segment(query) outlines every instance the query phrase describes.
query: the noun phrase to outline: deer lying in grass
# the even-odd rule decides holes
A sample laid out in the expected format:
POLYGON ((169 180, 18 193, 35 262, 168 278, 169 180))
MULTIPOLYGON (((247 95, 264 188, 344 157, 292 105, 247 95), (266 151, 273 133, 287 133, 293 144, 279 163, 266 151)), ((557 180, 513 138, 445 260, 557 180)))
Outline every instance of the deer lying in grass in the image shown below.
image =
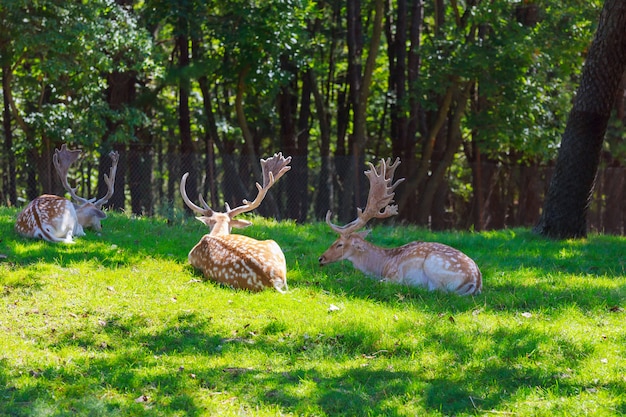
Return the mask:
POLYGON ((189 208, 201 216, 196 218, 210 227, 210 233, 204 236, 189 252, 188 259, 190 264, 203 272, 205 277, 234 288, 259 291, 271 286, 283 294, 288 289, 286 279, 286 263, 284 255, 278 244, 272 240, 259 241, 243 235, 230 234, 232 228, 243 228, 251 225, 250 221, 235 219, 237 215, 252 211, 259 206, 274 183, 290 169, 291 157, 285 158, 279 153, 266 160, 261 159, 263 178, 263 187, 257 182, 258 195, 251 203, 243 199, 243 205, 231 209, 226 202, 226 212, 216 212, 210 208, 200 194, 199 198, 203 207, 196 206, 187 196, 185 188, 188 173, 184 174, 181 180, 180 191, 183 199, 189 208))
POLYGON ((351 261, 354 267, 368 275, 381 278, 385 280, 411 286, 422 286, 432 290, 452 291, 461 295, 478 294, 482 288, 482 275, 475 262, 465 254, 449 246, 440 243, 424 242, 412 242, 400 247, 387 249, 376 246, 366 241, 367 232, 358 232, 371 218, 386 218, 397 214, 398 207, 391 204, 395 195, 394 190, 404 179, 399 180, 392 184, 394 172, 400 162, 399 158, 390 166, 390 160, 381 160, 377 170, 370 162, 370 170, 364 172, 370 182, 370 189, 365 210, 358 209, 357 219, 342 227, 330 223, 331 211, 327 213, 326 222, 340 237, 325 251, 319 259, 320 266, 345 259, 351 261))
POLYGON ((85 236, 84 228, 90 227, 98 231, 102 230, 101 221, 107 215, 102 211, 102 207, 114 193, 114 184, 119 155, 113 151, 109 154, 112 160, 112 164, 109 175, 103 175, 108 188, 106 195, 95 202, 95 199, 87 200, 76 195, 76 189, 70 187, 67 178, 69 168, 80 156, 81 150, 68 150, 64 143, 60 150, 56 148, 53 157, 54 165, 64 187, 69 193, 75 203, 65 198, 54 195, 44 194, 31 201, 18 215, 15 227, 17 232, 26 237, 43 239, 50 242, 74 243, 73 236, 85 236))

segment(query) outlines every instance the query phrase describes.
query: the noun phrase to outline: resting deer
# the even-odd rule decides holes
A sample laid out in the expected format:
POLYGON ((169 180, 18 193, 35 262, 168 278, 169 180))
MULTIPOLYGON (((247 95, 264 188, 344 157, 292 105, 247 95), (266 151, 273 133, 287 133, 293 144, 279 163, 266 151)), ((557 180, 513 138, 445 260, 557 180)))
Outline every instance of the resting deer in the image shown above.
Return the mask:
POLYGON ((370 162, 370 170, 364 172, 371 184, 365 210, 357 209, 358 214, 356 219, 342 227, 331 224, 331 211, 326 214, 326 222, 340 237, 325 251, 319 259, 320 266, 346 259, 352 262, 355 268, 371 276, 379 277, 385 280, 411 286, 422 286, 432 290, 452 291, 462 295, 477 294, 482 290, 482 275, 475 262, 465 254, 447 245, 429 242, 412 242, 397 248, 385 249, 365 241, 368 231, 358 232, 371 218, 386 218, 397 214, 398 205, 390 205, 393 201, 395 188, 405 179, 400 179, 392 184, 394 172, 400 162, 399 158, 390 166, 390 160, 381 160, 377 170, 370 162))
POLYGON ((189 252, 188 259, 190 264, 203 272, 205 277, 234 288, 259 291, 271 286, 283 294, 287 290, 286 273, 286 262, 283 252, 277 243, 272 240, 259 241, 243 235, 230 234, 232 228, 242 228, 252 225, 249 221, 234 218, 238 215, 252 211, 259 206, 274 183, 290 169, 291 157, 285 158, 279 152, 266 160, 261 159, 263 178, 263 187, 257 182, 258 196, 251 202, 243 199, 243 205, 231 209, 226 202, 226 212, 216 212, 210 208, 200 194, 199 198, 203 207, 196 206, 187 196, 185 188, 188 173, 184 174, 181 180, 180 191, 183 199, 189 208, 200 215, 197 219, 206 224, 210 229, 210 233, 204 236, 189 252))
POLYGON ((114 183, 119 156, 117 152, 112 151, 109 155, 112 160, 112 165, 108 176, 104 174, 104 180, 108 188, 106 195, 98 200, 93 199, 87 200, 76 195, 76 189, 69 186, 67 178, 69 168, 80 156, 81 150, 68 150, 64 143, 60 150, 56 148, 53 157, 54 165, 64 187, 75 203, 65 198, 59 196, 46 194, 40 196, 31 201, 18 215, 15 228, 18 233, 26 237, 40 238, 50 242, 57 242, 74 243, 73 236, 85 236, 84 228, 90 227, 98 231, 102 230, 101 221, 106 215, 101 207, 110 199, 114 192, 114 183))

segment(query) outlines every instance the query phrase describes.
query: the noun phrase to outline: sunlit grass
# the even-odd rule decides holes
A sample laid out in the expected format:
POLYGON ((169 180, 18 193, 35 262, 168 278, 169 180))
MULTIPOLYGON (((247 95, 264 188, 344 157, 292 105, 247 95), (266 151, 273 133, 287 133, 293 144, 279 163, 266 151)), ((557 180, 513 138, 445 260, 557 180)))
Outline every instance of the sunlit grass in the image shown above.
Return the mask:
POLYGON ((626 293, 626 238, 594 235, 587 239, 560 242, 545 240, 523 229, 473 233, 435 233, 407 226, 375 226, 368 240, 384 246, 395 246, 414 240, 440 241, 459 248, 476 260, 484 275, 484 292, 472 298, 380 283, 364 276, 345 262, 320 268, 316 259, 336 237, 325 224, 299 225, 252 217, 253 226, 238 232, 260 239, 274 238, 286 252, 289 293, 235 291, 206 281, 187 264, 187 252, 207 230, 193 218, 170 221, 111 214, 99 236, 92 231, 72 245, 58 245, 21 238, 12 230, 16 211, 0 207, 0 256, 0 287, 2 298, 0 321, 0 415, 87 415, 190 416, 199 415, 422 416, 467 415, 606 416, 626 414, 626 331, 623 324, 626 293))

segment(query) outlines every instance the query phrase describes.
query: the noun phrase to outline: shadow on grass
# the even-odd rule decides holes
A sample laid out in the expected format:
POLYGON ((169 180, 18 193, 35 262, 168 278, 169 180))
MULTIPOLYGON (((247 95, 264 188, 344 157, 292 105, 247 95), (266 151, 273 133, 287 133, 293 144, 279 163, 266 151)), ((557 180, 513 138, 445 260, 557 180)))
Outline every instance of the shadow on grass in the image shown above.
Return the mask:
MULTIPOLYGON (((407 414, 405 406, 443 415, 471 414, 504 408, 521 389, 556 390, 564 397, 577 395, 590 387, 578 384, 563 374, 567 369, 576 367, 579 359, 589 354, 592 348, 584 346, 569 346, 565 340, 559 346, 563 351, 561 359, 544 364, 540 347, 554 335, 534 329, 500 329, 492 336, 497 343, 497 357, 466 362, 481 355, 471 339, 461 339, 453 332, 438 329, 429 331, 427 324, 416 330, 427 332, 424 349, 448 352, 456 358, 449 366, 469 368, 462 372, 449 368, 437 369, 418 355, 402 350, 380 353, 385 359, 381 367, 372 349, 366 329, 352 328, 352 337, 330 334, 314 341, 284 339, 276 329, 269 329, 267 334, 234 338, 213 328, 210 317, 194 314, 180 314, 173 325, 152 334, 140 331, 145 325, 146 317, 109 318, 109 324, 95 333, 57 335, 49 348, 58 349, 76 346, 88 353, 63 364, 55 364, 43 369, 22 370, 30 379, 25 388, 16 389, 4 362, 0 361, 0 398, 6 399, 0 405, 0 414, 19 416, 33 415, 28 410, 38 403, 49 410, 63 397, 63 409, 91 410, 94 415, 153 415, 155 409, 161 415, 181 413, 191 416, 204 415, 207 409, 198 401, 199 395, 214 397, 219 402, 235 398, 251 410, 261 406, 274 406, 284 411, 299 414, 338 416, 354 414, 356 409, 363 415, 401 416, 407 414), (267 356, 265 363, 250 368, 238 358, 267 356), (59 380, 61 385, 75 388, 59 397, 49 386, 59 386, 59 380), (207 357, 191 367, 186 366, 185 357, 207 357), (146 399, 137 402, 121 401, 120 397, 129 396, 146 399), (103 335, 117 342, 104 346, 100 341, 103 335)), ((614 382, 603 388, 622 393, 625 384, 614 382)), ((59 410, 52 415, 65 415, 59 410)))

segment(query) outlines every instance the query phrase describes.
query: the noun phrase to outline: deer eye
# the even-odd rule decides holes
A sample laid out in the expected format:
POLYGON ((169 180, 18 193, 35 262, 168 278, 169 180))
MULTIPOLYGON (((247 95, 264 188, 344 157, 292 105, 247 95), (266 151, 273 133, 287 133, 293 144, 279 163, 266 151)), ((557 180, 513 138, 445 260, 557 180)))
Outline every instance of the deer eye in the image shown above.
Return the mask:
POLYGON ((339 248, 343 247, 343 243, 337 243, 336 247, 339 248))

